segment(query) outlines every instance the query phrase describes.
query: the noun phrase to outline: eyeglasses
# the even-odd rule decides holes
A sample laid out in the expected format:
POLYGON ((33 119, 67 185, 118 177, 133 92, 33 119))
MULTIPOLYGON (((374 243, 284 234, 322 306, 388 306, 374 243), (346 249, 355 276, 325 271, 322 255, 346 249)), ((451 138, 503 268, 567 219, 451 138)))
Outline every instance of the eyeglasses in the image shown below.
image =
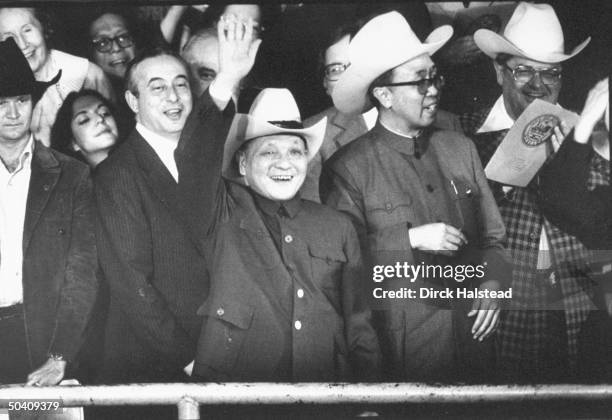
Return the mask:
POLYGON ((124 33, 112 38, 104 37, 98 38, 93 40, 92 43, 94 47, 98 52, 102 53, 106 53, 111 51, 113 47, 113 43, 116 42, 119 48, 123 49, 129 47, 133 45, 133 39, 131 35, 127 33, 124 33))
POLYGON ((344 64, 346 63, 333 63, 328 65, 324 69, 324 74, 325 78, 329 81, 337 81, 341 75, 350 65, 350 63, 344 64))
POLYGON ((522 84, 526 84, 532 81, 534 77, 538 74, 542 82, 546 85, 555 85, 560 82, 562 75, 562 70, 556 67, 538 70, 534 69, 533 67, 520 65, 514 68, 509 67, 507 64, 504 64, 505 68, 510 71, 515 81, 522 84))
POLYGON ((444 87, 445 83, 445 80, 443 76, 439 74, 432 77, 408 82, 403 82, 389 83, 378 85, 378 87, 399 86, 416 86, 418 92, 422 95, 426 95, 430 87, 433 86, 438 90, 444 87))

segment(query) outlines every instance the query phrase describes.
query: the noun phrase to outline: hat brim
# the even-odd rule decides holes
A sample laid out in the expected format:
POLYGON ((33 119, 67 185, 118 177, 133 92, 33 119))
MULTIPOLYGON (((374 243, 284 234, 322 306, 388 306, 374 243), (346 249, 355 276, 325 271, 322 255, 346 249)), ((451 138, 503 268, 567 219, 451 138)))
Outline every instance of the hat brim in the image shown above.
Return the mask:
POLYGON ((502 53, 517 56, 536 61, 546 63, 559 63, 570 59, 582 51, 591 41, 591 37, 589 37, 576 47, 568 54, 552 52, 544 56, 533 56, 518 47, 504 37, 493 31, 486 29, 479 29, 474 34, 474 40, 477 46, 489 57, 495 59, 497 55, 502 53))
POLYGON ((368 96, 368 89, 373 81, 382 74, 406 62, 423 54, 432 55, 448 42, 453 34, 453 28, 449 25, 443 25, 432 31, 420 48, 407 51, 398 51, 398 56, 384 63, 374 59, 362 62, 352 63, 341 76, 333 89, 332 96, 335 107, 342 112, 348 114, 363 113, 373 106, 368 96))
POLYGON ((309 162, 316 155, 322 144, 324 138, 327 122, 327 117, 325 117, 311 127, 300 129, 295 129, 283 128, 265 121, 255 118, 247 114, 236 114, 233 120, 225 143, 222 170, 222 175, 227 179, 244 185, 244 178, 239 172, 235 157, 236 152, 247 142, 256 138, 261 137, 282 134, 296 135, 302 137, 306 142, 308 150, 307 158, 309 162))

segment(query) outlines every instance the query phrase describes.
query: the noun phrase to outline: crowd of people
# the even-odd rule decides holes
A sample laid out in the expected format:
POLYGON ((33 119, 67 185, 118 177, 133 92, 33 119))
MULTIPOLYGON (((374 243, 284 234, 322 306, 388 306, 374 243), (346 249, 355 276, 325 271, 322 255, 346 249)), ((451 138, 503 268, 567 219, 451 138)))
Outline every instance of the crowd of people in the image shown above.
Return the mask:
MULTIPOLYGON (((279 382, 389 382, 546 383, 611 381, 612 377, 612 294, 610 286, 612 230, 609 151, 609 88, 605 73, 599 74, 575 126, 561 119, 546 139, 547 160, 525 187, 489 180, 484 169, 530 104, 537 100, 556 105, 561 112, 566 67, 590 45, 590 36, 566 49, 563 23, 552 5, 505 1, 499 16, 485 6, 469 26, 433 25, 437 5, 409 1, 402 5, 338 5, 347 15, 325 26, 320 42, 291 40, 292 19, 311 27, 302 5, 238 5, 142 7, 81 6, 80 38, 61 37, 62 18, 48 8, 0 8, 0 329, 0 382, 47 386, 75 376, 83 383, 270 381, 279 382), (375 267, 418 267, 479 268, 482 276, 417 275, 408 281, 396 272, 380 283, 371 276, 375 267), (387 291, 430 292, 438 297, 372 298, 375 286, 387 291), (480 70, 487 89, 462 83, 480 70), (452 293, 469 289, 474 296, 460 299, 452 293), (442 101, 446 88, 455 96, 442 101)), ((158 408, 122 408, 100 418, 165 418, 169 414, 158 408)), ((64 26, 77 26, 67 15, 64 26)))

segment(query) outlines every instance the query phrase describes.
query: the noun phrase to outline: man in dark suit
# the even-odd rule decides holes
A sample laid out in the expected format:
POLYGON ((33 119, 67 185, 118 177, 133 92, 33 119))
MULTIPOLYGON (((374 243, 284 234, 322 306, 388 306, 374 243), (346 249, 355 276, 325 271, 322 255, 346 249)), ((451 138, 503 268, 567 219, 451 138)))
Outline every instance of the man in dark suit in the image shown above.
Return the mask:
MULTIPOLYGON (((107 382, 184 381, 195 353, 200 321, 196 313, 198 307, 206 297, 208 284, 199 229, 207 218, 194 199, 184 206, 178 194, 178 175, 174 152, 181 134, 200 136, 226 136, 222 125, 213 125, 218 119, 210 117, 216 102, 205 92, 192 112, 192 98, 188 78, 188 70, 183 60, 172 52, 159 49, 144 53, 133 61, 127 73, 128 88, 125 99, 136 115, 137 126, 123 145, 98 168, 96 175, 96 196, 101 222, 98 227, 101 265, 110 287, 110 304, 106 335, 105 357, 101 380, 107 382)), ((229 69, 235 65, 231 51, 232 40, 221 44, 220 59, 229 69)), ((215 83, 226 105, 230 100, 231 88, 224 89, 223 79, 215 83)), ((204 202, 213 197, 205 196, 204 202)))
POLYGON ((97 287, 95 274, 96 254, 93 217, 94 213, 92 187, 88 169, 85 165, 50 149, 35 141, 30 130, 33 107, 48 87, 59 80, 60 74, 48 82, 36 82, 27 61, 12 38, 0 43, 0 186, 0 349, 0 383, 25 382, 30 385, 55 385, 65 377, 67 364, 73 361, 82 341, 82 334, 94 301, 97 287))
POLYGON ((204 262, 198 245, 185 229, 176 194, 178 178, 173 157, 173 152, 192 106, 187 70, 182 60, 169 51, 159 49, 147 52, 136 58, 128 71, 129 89, 126 93, 126 101, 136 115, 137 126, 122 146, 99 167, 96 176, 96 195, 100 218, 98 229, 101 268, 109 284, 111 296, 106 333, 105 353, 101 381, 106 382, 180 381, 187 378, 182 370, 193 358, 199 325, 196 309, 205 296, 207 285, 204 262))

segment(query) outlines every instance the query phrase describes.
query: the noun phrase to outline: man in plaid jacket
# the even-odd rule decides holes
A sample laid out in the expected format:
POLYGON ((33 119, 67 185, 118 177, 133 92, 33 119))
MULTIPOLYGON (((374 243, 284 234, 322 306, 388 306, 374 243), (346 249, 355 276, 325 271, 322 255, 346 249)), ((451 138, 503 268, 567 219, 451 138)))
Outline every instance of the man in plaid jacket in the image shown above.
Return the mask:
MULTIPOLYGON (((593 302, 593 283, 588 274, 588 252, 579 240, 551 224, 539 208, 537 202, 539 177, 537 175, 527 187, 512 187, 490 182, 507 230, 508 246, 514 262, 512 285, 514 293, 512 301, 502 317, 499 332, 499 352, 500 372, 505 380, 547 382, 579 379, 585 372, 581 365, 579 347, 589 319, 596 308, 593 302)), ((498 83, 504 92, 491 109, 459 116, 464 132, 474 140, 484 168, 514 122, 535 97, 556 104, 561 87, 562 62, 569 59, 581 51, 591 39, 586 40, 569 54, 564 54, 563 35, 558 18, 550 5, 519 3, 502 35, 484 29, 476 32, 474 38, 479 48, 493 60, 498 83)), ((589 188, 609 182, 609 167, 602 157, 595 154, 591 162, 589 188)), ((557 127, 554 140, 561 139, 562 133, 557 127)))

